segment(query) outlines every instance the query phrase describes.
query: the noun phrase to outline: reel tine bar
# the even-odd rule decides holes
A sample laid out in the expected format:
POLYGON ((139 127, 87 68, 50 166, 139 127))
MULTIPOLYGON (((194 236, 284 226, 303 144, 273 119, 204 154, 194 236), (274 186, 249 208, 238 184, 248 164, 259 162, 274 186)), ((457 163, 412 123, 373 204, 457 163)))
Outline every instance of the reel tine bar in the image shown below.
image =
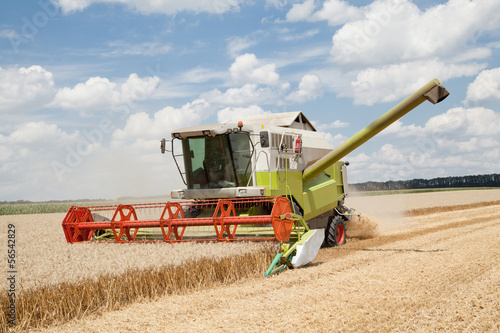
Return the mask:
MULTIPOLYGON (((140 229, 155 229, 156 237, 153 241, 164 241, 171 243, 187 241, 217 241, 226 242, 246 240, 267 241, 288 241, 294 222, 286 215, 292 212, 288 199, 281 197, 257 197, 252 198, 218 199, 126 205, 113 205, 86 207, 71 207, 63 221, 62 225, 67 241, 71 243, 90 241, 96 235, 106 232, 115 241, 120 243, 146 241, 152 241, 151 239, 137 239, 140 229), (160 219, 139 219, 138 215, 142 212, 149 212, 153 210, 161 211, 160 219), (105 214, 112 217, 107 219, 99 214, 105 214), (215 235, 210 231, 210 227, 215 228, 215 235), (96 221, 98 215, 102 221, 96 221), (254 230, 253 234, 248 230, 254 230), (197 233, 202 235, 193 236, 197 233)), ((143 231, 151 234, 149 230, 143 231)))

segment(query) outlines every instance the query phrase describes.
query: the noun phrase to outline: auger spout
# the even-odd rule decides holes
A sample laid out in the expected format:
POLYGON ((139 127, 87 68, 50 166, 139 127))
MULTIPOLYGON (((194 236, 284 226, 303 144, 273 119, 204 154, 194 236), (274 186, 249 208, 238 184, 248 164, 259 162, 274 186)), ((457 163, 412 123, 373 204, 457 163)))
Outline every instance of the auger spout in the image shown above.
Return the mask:
POLYGON ((311 180, 332 165, 363 144, 377 134, 426 100, 434 104, 439 103, 447 97, 449 93, 440 82, 438 79, 433 79, 428 83, 370 124, 350 138, 345 142, 305 169, 303 173, 303 180, 306 182, 311 180))

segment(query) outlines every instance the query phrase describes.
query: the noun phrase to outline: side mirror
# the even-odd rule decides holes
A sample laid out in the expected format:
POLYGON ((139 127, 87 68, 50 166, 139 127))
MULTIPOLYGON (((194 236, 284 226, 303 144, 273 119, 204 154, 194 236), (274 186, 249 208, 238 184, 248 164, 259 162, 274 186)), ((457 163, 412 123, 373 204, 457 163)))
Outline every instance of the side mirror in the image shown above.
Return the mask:
POLYGON ((260 143, 262 148, 266 148, 269 147, 270 143, 269 142, 269 135, 268 131, 261 131, 260 134, 260 143))
POLYGON ((164 137, 161 141, 160 149, 162 154, 165 154, 166 148, 166 140, 164 137))

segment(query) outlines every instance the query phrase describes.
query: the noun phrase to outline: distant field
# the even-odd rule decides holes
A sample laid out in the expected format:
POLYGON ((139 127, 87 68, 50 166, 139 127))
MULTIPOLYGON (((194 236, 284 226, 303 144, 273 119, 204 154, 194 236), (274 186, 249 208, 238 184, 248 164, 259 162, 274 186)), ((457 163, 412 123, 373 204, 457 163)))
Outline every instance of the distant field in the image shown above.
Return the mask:
MULTIPOLYGON (((103 205, 118 203, 116 201, 106 200, 95 200, 83 201, 79 200, 77 201, 36 202, 30 203, 8 203, 0 204, 0 215, 18 215, 37 214, 60 213, 65 213, 73 206, 80 206, 103 205)), ((489 190, 500 189, 498 188, 446 188, 442 189, 420 189, 404 190, 382 191, 354 191, 349 194, 350 197, 373 196, 401 194, 421 193, 436 192, 465 191, 470 190, 489 190)), ((170 198, 162 197, 152 197, 150 198, 122 198, 117 201, 125 203, 151 202, 166 201, 170 198)))
POLYGON ((165 195, 161 196, 156 196, 139 198, 133 197, 128 197, 118 198, 117 200, 95 199, 91 199, 60 201, 34 202, 27 202, 23 201, 19 202, 4 202, 0 203, 0 215, 18 215, 37 214, 60 213, 65 213, 73 206, 84 206, 107 205, 121 203, 125 204, 151 202, 165 202, 171 200, 170 196, 165 195))

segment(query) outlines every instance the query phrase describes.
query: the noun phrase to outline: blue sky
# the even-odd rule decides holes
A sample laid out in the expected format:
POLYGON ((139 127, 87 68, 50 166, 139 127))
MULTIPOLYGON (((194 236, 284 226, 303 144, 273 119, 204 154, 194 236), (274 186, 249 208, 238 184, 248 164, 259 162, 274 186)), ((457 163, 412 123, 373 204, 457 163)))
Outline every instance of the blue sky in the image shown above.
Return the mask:
POLYGON ((356 1, 273 0, 261 1, 229 0, 198 1, 192 0, 40 0, 36 1, 3 1, 0 8, 0 200, 41 200, 160 195, 183 185, 170 157, 159 154, 159 140, 178 127, 235 120, 243 115, 302 110, 335 147, 434 77, 439 78, 452 94, 439 105, 423 104, 368 143, 348 156, 350 182, 377 181, 497 173, 500 162, 498 139, 500 132, 500 3, 496 1, 418 1, 398 0, 356 1))

